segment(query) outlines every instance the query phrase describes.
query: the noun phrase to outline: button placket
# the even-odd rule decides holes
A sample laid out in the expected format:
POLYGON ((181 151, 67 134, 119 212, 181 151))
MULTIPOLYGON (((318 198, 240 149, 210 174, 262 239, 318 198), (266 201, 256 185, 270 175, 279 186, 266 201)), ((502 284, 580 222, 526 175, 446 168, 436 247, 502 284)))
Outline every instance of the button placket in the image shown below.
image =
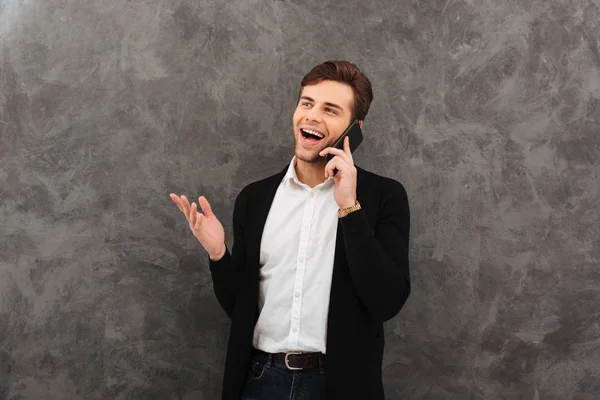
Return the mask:
POLYGON ((313 190, 309 192, 303 212, 301 227, 300 238, 296 272, 294 282, 291 316, 290 333, 293 345, 298 346, 301 318, 303 284, 306 268, 306 264, 308 245, 308 240, 314 209, 314 200, 316 192, 313 190))

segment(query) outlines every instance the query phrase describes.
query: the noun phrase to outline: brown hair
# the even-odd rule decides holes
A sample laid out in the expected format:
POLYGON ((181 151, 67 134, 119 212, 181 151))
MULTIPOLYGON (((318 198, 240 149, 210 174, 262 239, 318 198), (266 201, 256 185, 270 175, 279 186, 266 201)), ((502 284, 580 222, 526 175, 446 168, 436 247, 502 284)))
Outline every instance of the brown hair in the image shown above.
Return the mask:
POLYGON ((360 71, 356 65, 350 62, 341 60, 330 60, 316 66, 302 79, 298 97, 300 98, 303 88, 309 85, 316 84, 324 80, 331 80, 347 84, 352 88, 354 95, 354 102, 353 119, 364 120, 368 112, 371 103, 373 99, 373 94, 371 84, 368 78, 360 71))

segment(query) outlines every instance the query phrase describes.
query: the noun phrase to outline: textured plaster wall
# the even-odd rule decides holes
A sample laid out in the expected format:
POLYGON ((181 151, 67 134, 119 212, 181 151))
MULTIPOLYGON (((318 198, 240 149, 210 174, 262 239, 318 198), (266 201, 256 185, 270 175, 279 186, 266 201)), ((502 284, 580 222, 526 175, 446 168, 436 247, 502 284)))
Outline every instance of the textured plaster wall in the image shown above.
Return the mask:
POLYGON ((167 194, 206 195, 225 226, 230 245, 232 204, 243 185, 281 170, 292 156, 291 118, 301 77, 315 64, 332 58, 353 60, 373 81, 375 98, 365 124, 365 141, 354 157, 359 166, 402 181, 410 196, 412 216, 411 257, 413 292, 403 311, 386 325, 385 386, 388 399, 599 399, 600 391, 600 0, 297 1, 83 0, 0 0, 0 399, 216 399, 219 395, 229 322, 214 298, 205 255, 167 194))

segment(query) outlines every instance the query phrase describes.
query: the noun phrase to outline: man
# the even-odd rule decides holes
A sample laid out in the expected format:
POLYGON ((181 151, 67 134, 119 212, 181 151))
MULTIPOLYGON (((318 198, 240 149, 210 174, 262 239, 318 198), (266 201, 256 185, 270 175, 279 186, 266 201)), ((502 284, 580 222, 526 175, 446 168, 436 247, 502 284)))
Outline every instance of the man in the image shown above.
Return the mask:
POLYGON ((342 150, 331 147, 355 118, 364 121, 373 97, 370 82, 354 64, 344 61, 328 61, 313 68, 302 80, 297 106, 293 116, 294 156, 290 164, 277 174, 249 184, 237 196, 233 212, 233 246, 231 254, 225 243, 224 230, 204 196, 198 198, 202 213, 183 196, 171 195, 172 199, 186 216, 192 231, 208 253, 210 269, 217 299, 232 321, 223 384, 223 399, 269 400, 288 399, 383 399, 382 362, 384 344, 383 322, 399 313, 410 293, 408 254, 409 232, 409 208, 406 191, 400 182, 372 173, 355 166, 347 137, 342 150), (329 162, 323 157, 327 154, 335 155, 329 162))

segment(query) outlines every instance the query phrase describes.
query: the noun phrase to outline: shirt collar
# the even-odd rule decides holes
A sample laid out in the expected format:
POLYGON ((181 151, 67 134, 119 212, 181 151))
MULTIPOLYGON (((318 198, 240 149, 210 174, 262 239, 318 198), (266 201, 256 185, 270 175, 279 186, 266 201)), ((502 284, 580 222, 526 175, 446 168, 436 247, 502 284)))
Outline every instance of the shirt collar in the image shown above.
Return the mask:
POLYGON ((293 156, 293 157, 289 165, 286 173, 283 179, 286 182, 292 179, 295 183, 300 184, 295 169, 296 160, 296 156, 293 156))
MULTIPOLYGON (((298 185, 302 185, 307 186, 299 181, 295 168, 297 160, 296 156, 294 155, 290 163, 286 173, 283 179, 284 182, 289 182, 290 180, 294 182, 298 185)), ((325 186, 334 185, 333 177, 329 177, 322 183, 316 186, 317 187, 322 185, 325 186)))

